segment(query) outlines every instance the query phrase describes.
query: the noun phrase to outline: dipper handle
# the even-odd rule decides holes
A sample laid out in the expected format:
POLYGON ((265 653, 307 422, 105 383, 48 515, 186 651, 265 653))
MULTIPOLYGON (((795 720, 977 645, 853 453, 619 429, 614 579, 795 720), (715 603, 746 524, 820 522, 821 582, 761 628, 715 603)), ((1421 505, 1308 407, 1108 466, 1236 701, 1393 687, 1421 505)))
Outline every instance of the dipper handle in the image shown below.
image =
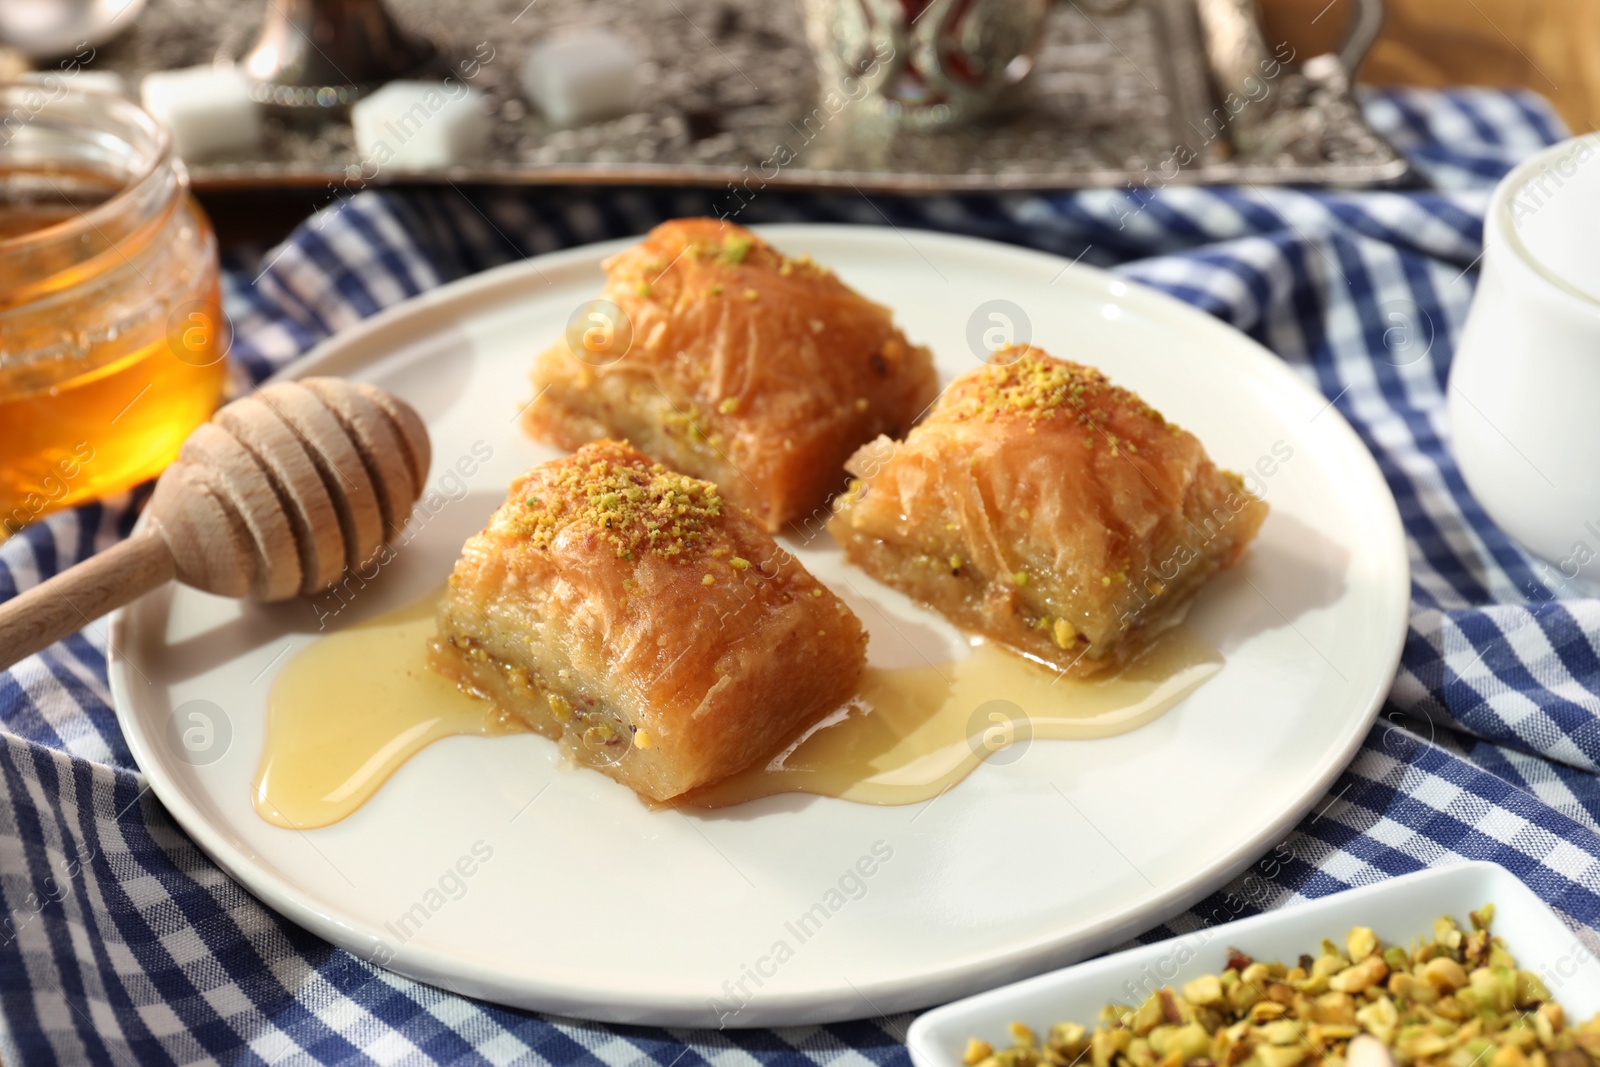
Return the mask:
POLYGON ((177 573, 167 542, 158 534, 147 531, 123 541, 35 587, 25 591, 0 606, 0 670, 8 667, 81 629, 104 614, 170 581, 177 573))

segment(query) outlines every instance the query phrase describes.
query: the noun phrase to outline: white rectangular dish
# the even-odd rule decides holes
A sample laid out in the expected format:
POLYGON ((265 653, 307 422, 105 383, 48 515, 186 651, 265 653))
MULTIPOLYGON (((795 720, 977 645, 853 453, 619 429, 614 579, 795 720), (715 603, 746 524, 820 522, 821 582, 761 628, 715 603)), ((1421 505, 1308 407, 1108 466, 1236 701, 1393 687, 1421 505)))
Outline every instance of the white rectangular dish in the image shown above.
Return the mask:
POLYGON ((945 1005, 921 1015, 910 1028, 907 1042, 916 1067, 961 1067, 967 1039, 977 1037, 1001 1049, 1012 1044, 1007 1025, 1018 1020, 1042 1034, 1055 1022, 1072 1021, 1092 1027, 1101 1008, 1110 1001, 1136 1005, 1161 986, 1179 987, 1202 974, 1222 972, 1229 947, 1235 947, 1257 959, 1292 961, 1302 953, 1314 953, 1325 936, 1341 943, 1352 926, 1371 926, 1384 944, 1409 945, 1414 937, 1429 935, 1434 918, 1449 913, 1465 926, 1469 912, 1491 902, 1497 907, 1492 928, 1524 969, 1538 973, 1574 1023, 1600 1011, 1600 937, 1590 930, 1575 932, 1511 872, 1492 862, 1473 862, 1426 870, 1092 960, 945 1005))

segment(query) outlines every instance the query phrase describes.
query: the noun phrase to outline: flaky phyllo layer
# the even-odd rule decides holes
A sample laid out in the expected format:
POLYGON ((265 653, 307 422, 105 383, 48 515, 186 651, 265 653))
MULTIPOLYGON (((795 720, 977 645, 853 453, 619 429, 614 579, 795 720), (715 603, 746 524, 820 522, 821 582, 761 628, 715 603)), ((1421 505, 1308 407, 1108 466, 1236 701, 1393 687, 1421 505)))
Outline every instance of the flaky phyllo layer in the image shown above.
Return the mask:
POLYGON ((441 608, 433 664, 470 691, 494 701, 573 754, 650 799, 661 801, 740 770, 852 696, 864 666, 866 635, 850 610, 777 545, 757 520, 728 502, 715 484, 667 470, 627 444, 603 440, 522 474, 484 530, 466 543, 441 608))
POLYGON ((1238 476, 1216 468, 1197 439, 1092 368, 1053 358, 1035 347, 996 352, 992 362, 956 380, 904 442, 875 441, 857 452, 848 465, 856 480, 837 504, 829 527, 855 564, 936 609, 956 623, 1066 672, 1092 674, 1134 658, 1157 634, 1179 621, 1195 593, 1215 572, 1237 560, 1264 522, 1268 507, 1245 491, 1238 476))
POLYGON ((828 498, 845 484, 844 462, 857 447, 879 435, 901 436, 934 399, 938 384, 928 351, 907 341, 887 309, 856 294, 831 271, 804 257, 787 258, 748 230, 715 219, 683 219, 661 224, 639 244, 606 261, 607 281, 589 327, 575 328, 537 359, 532 377, 536 396, 523 421, 530 434, 569 449, 602 437, 624 438, 668 466, 717 483, 726 499, 749 510, 770 530, 814 512, 826 513, 828 498))

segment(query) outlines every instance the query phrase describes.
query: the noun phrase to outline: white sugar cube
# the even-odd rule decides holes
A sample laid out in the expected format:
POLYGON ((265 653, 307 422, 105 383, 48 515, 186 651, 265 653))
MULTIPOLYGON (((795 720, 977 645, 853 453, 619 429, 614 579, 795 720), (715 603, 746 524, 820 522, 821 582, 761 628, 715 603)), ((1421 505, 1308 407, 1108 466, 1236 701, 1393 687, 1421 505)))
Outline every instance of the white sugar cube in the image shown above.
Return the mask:
POLYGON ((526 95, 555 125, 566 126, 585 124, 633 111, 636 107, 639 54, 618 36, 598 28, 572 31, 539 43, 529 52, 520 70, 520 80, 526 95))
POLYGON ((482 92, 453 80, 444 82, 394 81, 353 105, 351 119, 357 147, 364 168, 432 169, 447 166, 486 152, 492 130, 482 92))
POLYGON ((258 107, 251 97, 247 80, 237 68, 204 66, 150 73, 140 82, 143 107, 170 129, 174 153, 183 158, 192 160, 248 150, 260 142, 261 122, 258 107))

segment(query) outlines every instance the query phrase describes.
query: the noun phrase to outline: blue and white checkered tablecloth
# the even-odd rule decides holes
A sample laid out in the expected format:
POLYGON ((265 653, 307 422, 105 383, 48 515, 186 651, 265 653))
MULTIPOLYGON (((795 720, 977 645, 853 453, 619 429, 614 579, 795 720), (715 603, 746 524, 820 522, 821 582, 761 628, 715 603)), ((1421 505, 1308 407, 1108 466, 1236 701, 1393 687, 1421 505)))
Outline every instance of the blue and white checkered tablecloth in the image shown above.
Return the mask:
MULTIPOLYGON (((1431 181, 1431 191, 1359 192, 1237 188, 907 199, 763 192, 739 217, 742 222, 817 220, 939 229, 1016 242, 1109 267, 1188 301, 1250 333, 1313 381, 1359 431, 1393 489, 1409 534, 1413 609, 1403 664, 1384 714, 1347 772, 1291 836, 1227 889, 1146 936, 1153 938, 1459 858, 1499 860, 1572 920, 1600 930, 1600 602, 1582 598, 1498 530, 1467 491, 1449 451, 1444 396, 1449 358, 1471 297, 1489 188, 1515 162, 1565 133, 1540 98, 1497 90, 1371 94, 1366 111, 1431 181)), ((661 1067, 906 1064, 903 1017, 776 1031, 696 1032, 587 1024, 481 1004, 384 972, 318 940, 271 913, 209 862, 146 791, 108 704, 103 626, 96 625, 0 675, 0 890, 8 917, 0 931, 0 1054, 8 1064, 479 1062, 661 1067)), ((257 381, 341 327, 424 290, 500 262, 643 230, 668 217, 726 210, 725 194, 707 190, 482 192, 365 192, 303 225, 283 246, 231 270, 227 291, 239 366, 257 381)), ((0 600, 125 537, 148 489, 48 518, 0 546, 0 600)))

